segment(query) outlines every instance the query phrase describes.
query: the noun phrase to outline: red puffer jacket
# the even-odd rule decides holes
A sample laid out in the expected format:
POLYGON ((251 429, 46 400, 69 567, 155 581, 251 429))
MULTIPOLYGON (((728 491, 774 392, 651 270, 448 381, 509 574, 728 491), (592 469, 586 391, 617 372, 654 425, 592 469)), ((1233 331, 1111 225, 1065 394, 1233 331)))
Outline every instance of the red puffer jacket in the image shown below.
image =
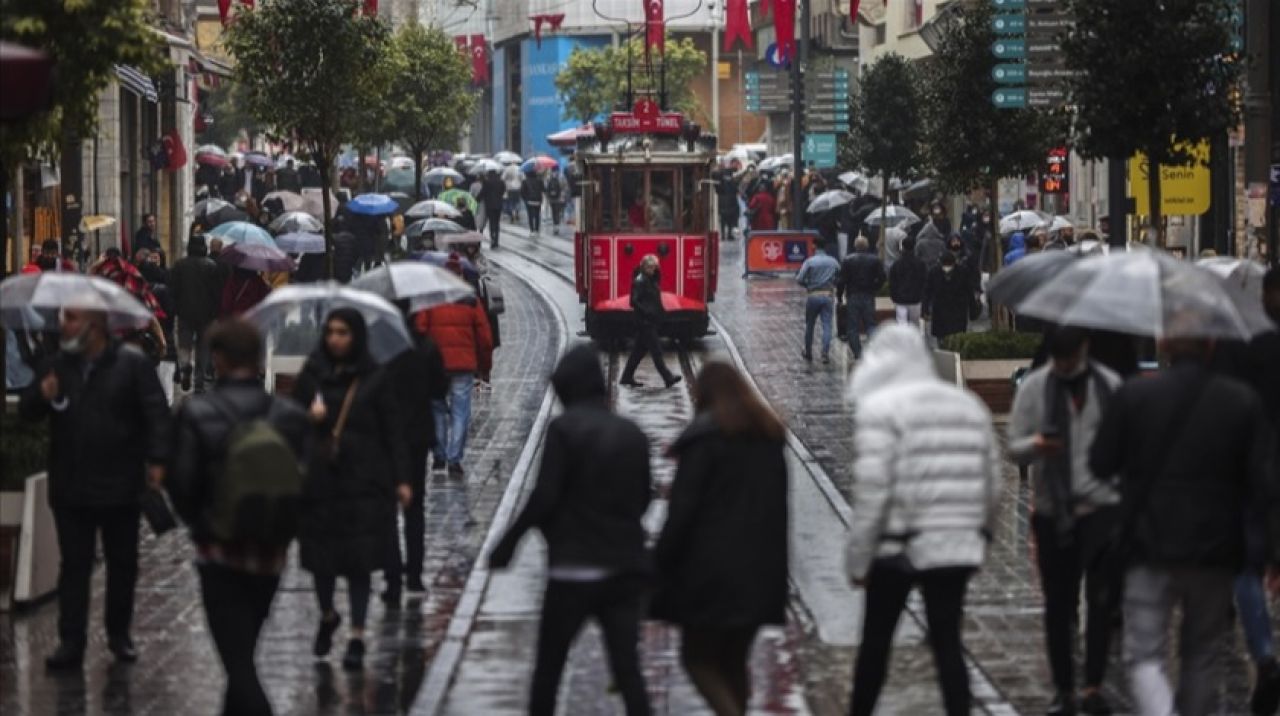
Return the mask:
POLYGON ((474 299, 463 302, 441 305, 415 314, 415 328, 419 333, 429 336, 435 343, 442 354, 445 370, 449 372, 475 372, 483 379, 488 380, 492 365, 493 341, 488 319, 482 304, 474 299))

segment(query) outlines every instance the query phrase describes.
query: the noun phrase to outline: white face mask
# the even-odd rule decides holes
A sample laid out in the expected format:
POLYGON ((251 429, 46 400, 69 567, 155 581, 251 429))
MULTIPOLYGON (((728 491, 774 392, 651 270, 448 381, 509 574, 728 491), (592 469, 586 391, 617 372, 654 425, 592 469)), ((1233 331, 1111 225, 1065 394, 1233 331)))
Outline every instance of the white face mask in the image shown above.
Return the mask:
POLYGON ((86 332, 82 332, 70 338, 64 338, 60 340, 59 346, 62 351, 69 354, 76 355, 83 353, 86 346, 86 332))
POLYGON ((948 274, 952 272, 954 268, 955 267, 947 266, 943 266, 942 269, 944 273, 944 274, 948 274))

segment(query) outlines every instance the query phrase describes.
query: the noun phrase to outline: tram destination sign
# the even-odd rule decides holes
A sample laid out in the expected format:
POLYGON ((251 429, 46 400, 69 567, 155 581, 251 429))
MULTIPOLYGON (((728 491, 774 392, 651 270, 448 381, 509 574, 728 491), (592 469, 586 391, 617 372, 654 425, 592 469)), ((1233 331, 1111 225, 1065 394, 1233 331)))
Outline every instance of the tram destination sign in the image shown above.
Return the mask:
POLYGON ((683 115, 676 113, 662 113, 652 100, 643 99, 637 102, 632 112, 614 112, 609 119, 614 132, 621 134, 680 134, 683 127, 683 115))

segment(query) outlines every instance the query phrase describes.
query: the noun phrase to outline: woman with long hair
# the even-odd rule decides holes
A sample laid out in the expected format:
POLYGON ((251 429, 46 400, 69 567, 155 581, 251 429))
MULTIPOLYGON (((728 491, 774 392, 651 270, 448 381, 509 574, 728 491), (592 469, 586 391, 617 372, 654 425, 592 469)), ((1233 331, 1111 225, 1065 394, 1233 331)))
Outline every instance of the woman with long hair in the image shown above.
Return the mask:
POLYGON ((682 633, 682 665, 717 716, 744 715, 750 695, 748 654, 760 626, 784 623, 788 591, 788 496, 784 425, 735 368, 718 361, 704 365, 694 386, 695 418, 669 450, 680 461, 670 496, 669 514, 654 555, 660 584, 653 606, 654 616, 680 626, 682 633))
POLYGON ((337 308, 326 318, 319 347, 311 354, 298 377, 292 397, 308 411, 313 430, 301 507, 299 537, 301 566, 312 573, 322 616, 312 653, 317 657, 326 657, 341 619, 333 603, 337 577, 344 577, 348 585, 351 626, 343 667, 349 670, 361 670, 365 651, 363 636, 370 595, 372 573, 395 565, 389 564, 390 541, 395 538, 395 499, 408 506, 412 495, 409 476, 409 461, 395 388, 369 354, 366 322, 356 309, 337 308))

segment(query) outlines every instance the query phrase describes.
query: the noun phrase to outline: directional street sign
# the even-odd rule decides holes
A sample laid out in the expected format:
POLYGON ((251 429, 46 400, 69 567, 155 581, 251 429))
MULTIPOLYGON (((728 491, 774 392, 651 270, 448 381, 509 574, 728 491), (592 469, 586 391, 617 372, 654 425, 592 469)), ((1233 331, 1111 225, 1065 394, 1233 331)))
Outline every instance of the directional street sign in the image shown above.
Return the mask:
POLYGON ((1055 34, 1068 31, 1074 26, 1075 20, 1074 16, 1061 13, 1045 13, 1041 14, 1031 14, 1025 15, 1025 22, 1024 26, 1027 34, 1055 34))
POLYGON ((1024 64, 1016 63, 1004 63, 995 65, 992 71, 992 76, 995 81, 1000 84, 1023 84, 1027 78, 1027 69, 1024 64))
POLYGON ((1020 11, 1025 9, 1026 5, 1025 0, 993 0, 993 4, 997 12, 1020 11))
POLYGON ((1013 35, 1021 34, 1026 30, 1027 16, 1020 13, 1006 14, 997 15, 992 18, 992 28, 997 34, 1006 35, 1006 34, 1013 35))
POLYGON ((1061 44, 1055 39, 1050 39, 1034 38, 1025 41, 1025 56, 1034 61, 1044 58, 1054 57, 1062 55, 1061 44))
POLYGON ((1022 87, 1006 87, 997 89, 993 92, 992 97, 993 104, 998 108, 1006 109, 1023 108, 1027 106, 1027 90, 1022 87))
POLYGON ((803 150, 803 157, 808 161, 812 161, 818 169, 834 167, 836 163, 837 139, 835 133, 810 133, 805 135, 803 150))

